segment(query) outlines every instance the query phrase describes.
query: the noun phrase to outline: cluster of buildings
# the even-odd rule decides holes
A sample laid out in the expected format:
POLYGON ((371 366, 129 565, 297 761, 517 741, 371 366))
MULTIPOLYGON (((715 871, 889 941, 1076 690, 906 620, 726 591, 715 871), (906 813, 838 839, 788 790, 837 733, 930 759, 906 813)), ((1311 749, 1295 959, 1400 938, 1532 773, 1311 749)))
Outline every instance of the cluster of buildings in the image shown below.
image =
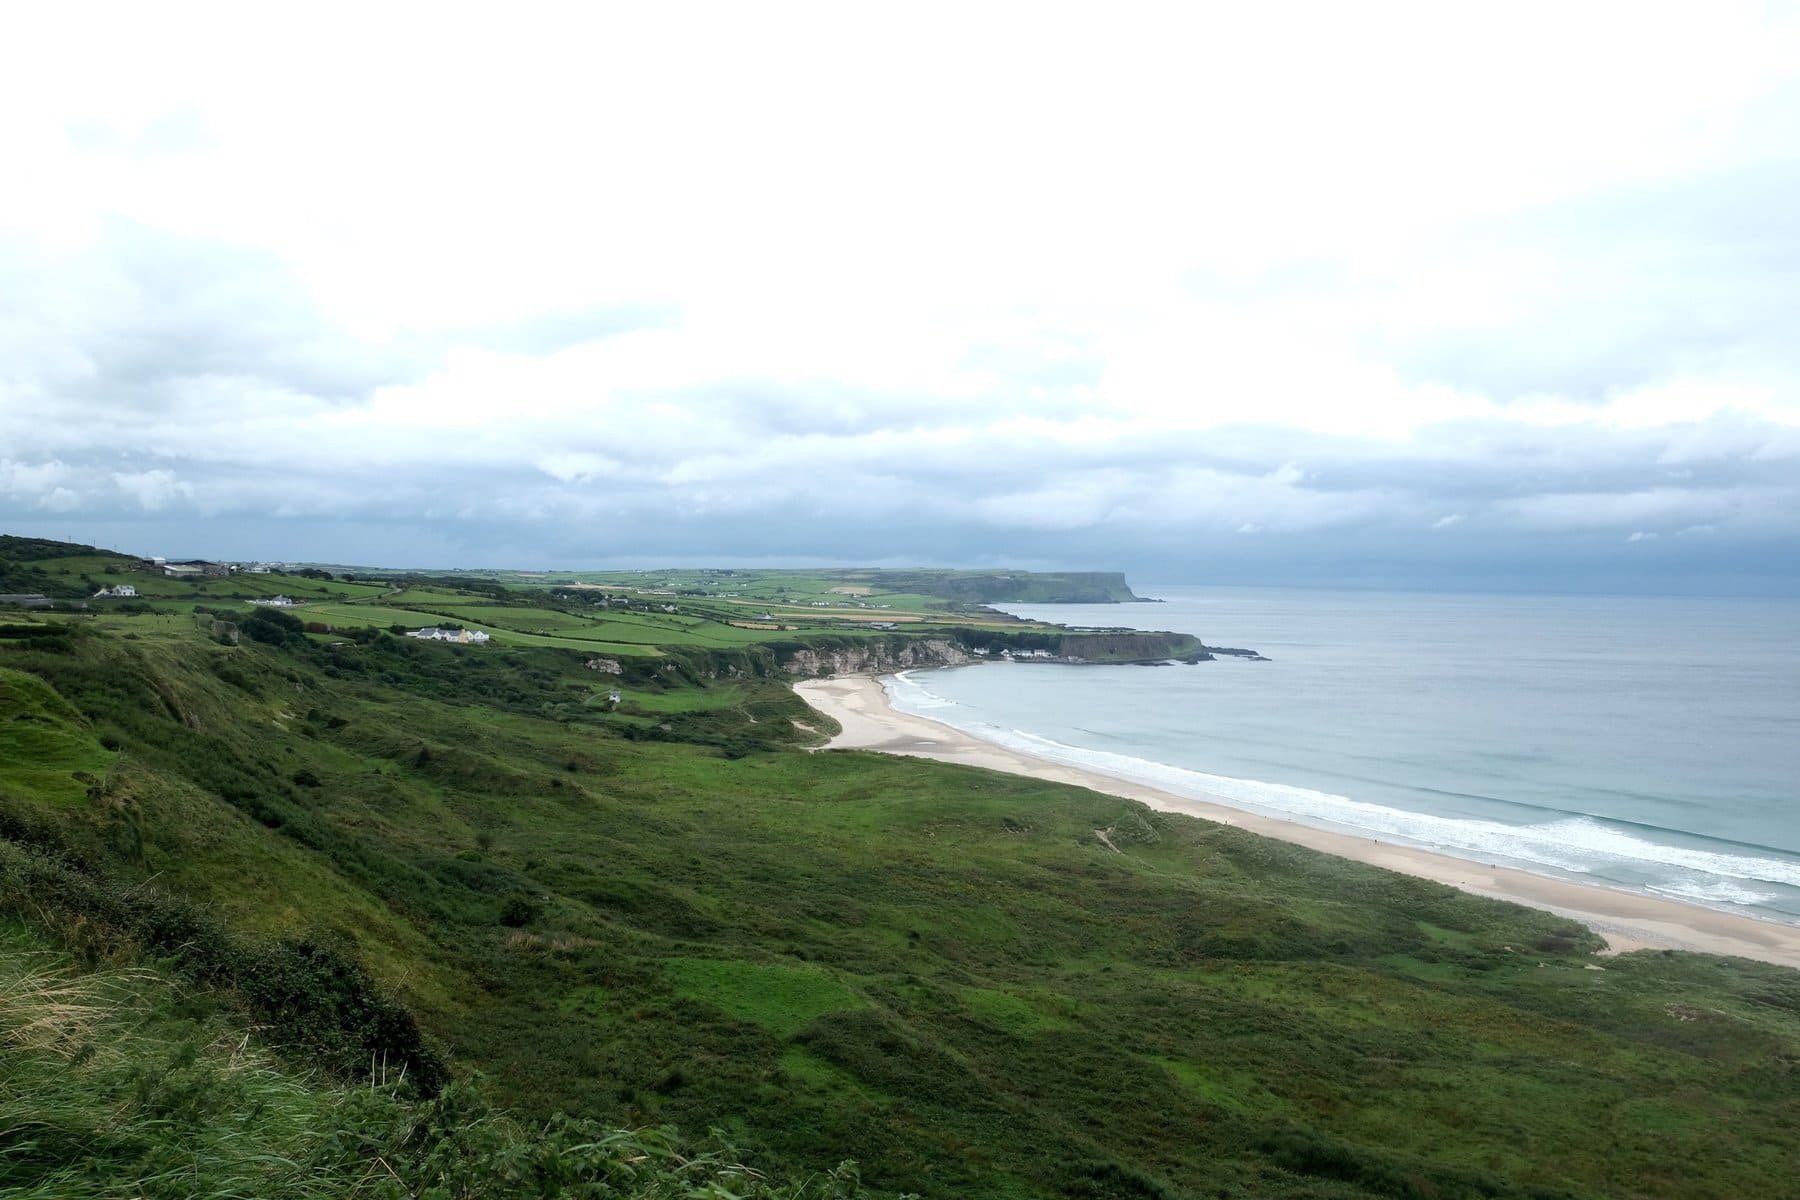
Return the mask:
POLYGON ((103 587, 93 595, 95 599, 106 598, 132 598, 137 596, 137 590, 133 584, 119 584, 108 587, 103 587))
POLYGON ((490 635, 484 631, 476 630, 427 627, 405 634, 414 639, 443 641, 461 644, 482 644, 490 641, 490 635))
POLYGON ((143 568, 158 571, 167 577, 185 579, 222 578, 231 575, 232 567, 228 564, 206 560, 181 560, 171 561, 159 556, 143 560, 143 568))
POLYGON ((138 569, 156 572, 171 578, 195 579, 214 578, 223 578, 240 571, 251 574, 270 574, 275 564, 264 562, 232 564, 207 560, 171 560, 158 556, 141 559, 138 569))

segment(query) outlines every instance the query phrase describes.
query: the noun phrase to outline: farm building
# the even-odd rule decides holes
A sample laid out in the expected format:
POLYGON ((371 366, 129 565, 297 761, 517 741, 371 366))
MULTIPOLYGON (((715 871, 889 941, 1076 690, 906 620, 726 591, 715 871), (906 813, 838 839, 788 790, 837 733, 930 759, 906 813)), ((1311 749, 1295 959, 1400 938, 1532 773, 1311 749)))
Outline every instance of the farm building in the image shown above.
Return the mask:
POLYGON ((165 576, 176 578, 221 578, 229 575, 231 568, 226 564, 202 560, 186 560, 163 563, 161 568, 165 576))
POLYGON ((422 640, 434 640, 451 642, 461 644, 481 644, 490 641, 490 635, 483 630, 451 629, 435 627, 428 627, 409 632, 406 636, 422 640))

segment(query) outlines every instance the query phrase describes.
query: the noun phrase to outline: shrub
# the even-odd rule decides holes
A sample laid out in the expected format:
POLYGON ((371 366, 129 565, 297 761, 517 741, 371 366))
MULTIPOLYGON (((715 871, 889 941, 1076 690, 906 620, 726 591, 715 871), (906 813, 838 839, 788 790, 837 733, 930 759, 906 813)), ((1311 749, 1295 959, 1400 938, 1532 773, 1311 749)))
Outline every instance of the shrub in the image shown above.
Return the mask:
POLYGON ((522 892, 515 892, 506 896, 500 904, 499 919, 502 924, 515 928, 521 927, 536 919, 542 913, 542 905, 538 900, 522 892))

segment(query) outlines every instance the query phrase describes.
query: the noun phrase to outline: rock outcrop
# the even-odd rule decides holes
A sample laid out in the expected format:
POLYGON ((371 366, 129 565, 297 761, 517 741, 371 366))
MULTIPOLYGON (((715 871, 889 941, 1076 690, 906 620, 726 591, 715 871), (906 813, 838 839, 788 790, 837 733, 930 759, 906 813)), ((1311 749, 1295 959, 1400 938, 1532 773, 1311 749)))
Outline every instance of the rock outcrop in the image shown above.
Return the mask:
POLYGON ((1188 662, 1206 661, 1211 658, 1208 648, 1198 639, 1188 635, 1146 631, 1097 634, 1070 634, 1061 639, 1057 649, 1065 661, 1147 662, 1177 660, 1188 662))

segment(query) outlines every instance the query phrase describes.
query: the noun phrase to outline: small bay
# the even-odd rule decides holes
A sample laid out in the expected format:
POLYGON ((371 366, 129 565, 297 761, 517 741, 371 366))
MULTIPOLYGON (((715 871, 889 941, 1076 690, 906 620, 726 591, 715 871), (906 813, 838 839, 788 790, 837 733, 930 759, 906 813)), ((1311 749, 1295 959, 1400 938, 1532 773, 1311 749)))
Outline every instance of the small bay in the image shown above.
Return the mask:
POLYGON ((1080 627, 1126 627, 1195 633, 1214 645, 1254 648, 1272 659, 1147 667, 1022 663, 909 673, 889 684, 895 706, 1029 752, 1189 794, 1210 793, 1246 809, 1465 857, 1800 924, 1800 601, 1766 599, 1458 594, 1234 588, 1146 589, 1164 604, 1001 606, 1020 615, 1080 627))

